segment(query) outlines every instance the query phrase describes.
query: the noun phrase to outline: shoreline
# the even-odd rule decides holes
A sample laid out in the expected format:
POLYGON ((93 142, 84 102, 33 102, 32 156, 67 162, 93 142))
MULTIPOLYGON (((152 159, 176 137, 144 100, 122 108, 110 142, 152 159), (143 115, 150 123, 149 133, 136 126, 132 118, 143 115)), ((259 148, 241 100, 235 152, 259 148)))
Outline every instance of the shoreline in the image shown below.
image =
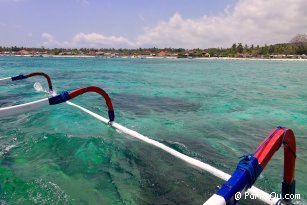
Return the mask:
POLYGON ((203 59, 212 60, 210 59, 215 60, 241 60, 250 61, 248 60, 253 61, 307 61, 307 59, 304 59, 300 58, 302 59, 286 58, 243 58, 227 57, 212 57, 208 58, 193 58, 196 59, 205 60, 203 59))
POLYGON ((114 57, 104 56, 100 56, 80 55, 44 55, 40 56, 26 55, 0 55, 0 57, 21 57, 46 58, 95 58, 114 59, 114 58, 121 59, 185 59, 194 60, 192 59, 199 60, 233 60, 254 61, 294 61, 307 62, 307 58, 246 58, 226 57, 210 57, 182 58, 172 57, 166 56, 168 57, 163 57, 157 56, 159 57, 149 56, 118 56, 114 57))

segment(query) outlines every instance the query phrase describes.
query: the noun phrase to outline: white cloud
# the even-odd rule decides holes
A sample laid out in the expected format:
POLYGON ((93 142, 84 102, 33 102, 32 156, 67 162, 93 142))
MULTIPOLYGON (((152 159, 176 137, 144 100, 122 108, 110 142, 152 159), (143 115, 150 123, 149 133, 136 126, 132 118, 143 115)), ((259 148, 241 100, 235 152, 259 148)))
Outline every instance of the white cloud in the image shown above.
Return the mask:
POLYGON ((152 28, 146 28, 143 34, 137 38, 137 45, 143 45, 161 47, 176 47, 195 48, 199 47, 204 48, 208 47, 231 46, 232 43, 239 42, 250 44, 258 44, 288 42, 296 33, 307 33, 307 0, 269 0, 239 0, 233 8, 226 7, 223 13, 215 16, 206 16, 196 19, 185 19, 178 13, 174 14, 167 22, 161 22, 156 26, 152 28))
POLYGON ((49 47, 56 47, 61 46, 61 42, 60 44, 51 34, 47 33, 44 33, 41 35, 42 37, 45 41, 43 43, 44 46, 49 47))
POLYGON ((112 36, 107 36, 92 32, 94 33, 80 33, 74 36, 71 42, 66 42, 68 46, 69 45, 73 46, 82 45, 86 45, 91 44, 89 45, 94 45, 94 47, 100 46, 121 47, 130 47, 134 44, 127 39, 123 37, 119 36, 120 37, 112 36))
MULTIPOLYGON (((95 33, 77 33, 71 40, 60 43, 54 37, 47 33, 43 34, 43 38, 47 40, 44 43, 45 46, 78 47, 110 47, 119 48, 124 47, 128 48, 143 47, 172 47, 195 48, 222 47, 228 47, 235 43, 241 42, 244 44, 267 44, 288 42, 296 33, 307 33, 307 0, 301 0, 238 0, 236 4, 232 7, 227 6, 222 13, 212 16, 205 16, 193 19, 183 18, 180 13, 175 13, 169 20, 158 23, 156 26, 145 28, 143 33, 138 36, 134 39, 128 39, 122 36, 107 36, 103 34, 95 33)), ((144 17, 139 16, 140 20, 144 17)))
POLYGON ((110 47, 119 48, 130 47, 134 47, 134 44, 127 39, 123 37, 119 36, 120 37, 114 36, 107 36, 92 32, 94 33, 79 33, 77 34, 69 41, 60 42, 55 39, 51 34, 47 33, 43 33, 42 36, 45 40, 43 44, 48 47, 64 47, 68 48, 83 47, 110 47))

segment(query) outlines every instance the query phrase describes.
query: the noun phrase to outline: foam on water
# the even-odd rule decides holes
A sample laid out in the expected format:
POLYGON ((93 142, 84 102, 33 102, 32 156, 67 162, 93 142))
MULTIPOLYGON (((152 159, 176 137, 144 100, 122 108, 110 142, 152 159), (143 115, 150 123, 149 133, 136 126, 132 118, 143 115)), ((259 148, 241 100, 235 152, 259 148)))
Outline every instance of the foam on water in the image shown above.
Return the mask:
POLYGON ((33 86, 36 91, 39 92, 46 92, 46 91, 41 84, 42 83, 36 82, 35 82, 33 86))
POLYGON ((13 148, 17 146, 15 145, 11 145, 7 146, 4 150, 5 153, 7 153, 13 148))

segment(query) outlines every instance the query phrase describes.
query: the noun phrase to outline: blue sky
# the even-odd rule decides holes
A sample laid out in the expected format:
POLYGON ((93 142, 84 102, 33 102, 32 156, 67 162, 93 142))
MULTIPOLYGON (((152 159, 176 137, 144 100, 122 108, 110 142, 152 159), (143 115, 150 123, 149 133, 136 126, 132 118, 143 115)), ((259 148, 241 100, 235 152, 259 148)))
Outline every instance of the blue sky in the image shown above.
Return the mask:
POLYGON ((94 47, 98 48, 105 47, 123 48, 152 47, 179 47, 190 48, 227 47, 236 42, 251 44, 258 44, 288 42, 296 33, 307 33, 307 5, 306 0, 221 0, 215 1, 207 0, 125 0, 16 0, 0 0, 1 17, 0 22, 0 46, 4 46, 57 47, 94 47))

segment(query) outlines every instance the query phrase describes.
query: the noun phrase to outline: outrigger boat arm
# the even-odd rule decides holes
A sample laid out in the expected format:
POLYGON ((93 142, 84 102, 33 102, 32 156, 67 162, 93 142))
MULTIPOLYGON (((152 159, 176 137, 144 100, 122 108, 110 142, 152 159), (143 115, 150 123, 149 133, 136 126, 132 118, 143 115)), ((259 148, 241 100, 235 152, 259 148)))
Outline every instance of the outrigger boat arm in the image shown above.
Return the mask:
MULTIPOLYGON (((294 195, 295 193, 295 185, 294 174, 295 170, 296 150, 296 142, 294 134, 292 130, 287 128, 282 127, 278 127, 269 134, 264 140, 253 154, 248 155, 244 156, 238 164, 236 169, 229 180, 208 200, 203 205, 232 205, 236 204, 235 194, 244 192, 254 184, 257 178, 265 167, 276 151, 284 144, 284 173, 282 185, 282 192, 281 196, 284 201, 289 202, 290 200, 289 196, 294 195)), ((279 204, 283 201, 281 199, 277 204, 279 204)), ((255 196, 259 198, 264 196, 255 196)))
POLYGON ((53 90, 52 82, 51 81, 50 77, 46 74, 42 72, 32 72, 34 73, 27 74, 25 75, 21 74, 17 76, 11 77, 1 78, 0 81, 0 85, 8 83, 11 83, 13 81, 21 80, 32 77, 37 76, 42 76, 47 79, 49 90, 51 93, 53 90))
POLYGON ((36 110, 49 105, 53 105, 62 103, 74 98, 87 92, 95 92, 101 95, 105 100, 106 104, 108 108, 108 114, 110 122, 114 121, 115 116, 113 106, 110 98, 108 94, 102 89, 98 87, 94 86, 90 86, 78 89, 68 92, 69 91, 64 91, 59 94, 52 97, 47 98, 27 103, 24 104, 0 108, 0 117, 4 117, 18 114, 34 110, 36 110))
POLYGON ((13 115, 16 115, 21 113, 28 112, 34 110, 36 110, 40 108, 44 107, 51 104, 49 104, 49 100, 48 98, 44 98, 44 99, 39 100, 23 104, 19 105, 12 106, 1 108, 0 109, 0 117, 5 117, 13 115))
MULTIPOLYGON (((222 179, 227 181, 215 194, 204 203, 204 205, 235 205, 237 201, 235 198, 236 193, 248 192, 255 195, 261 195, 259 199, 268 204, 281 204, 282 200, 275 197, 253 186, 257 178, 265 167, 276 151, 284 144, 284 175, 282 185, 282 198, 287 199, 286 195, 290 195, 295 193, 295 182, 294 177, 296 153, 296 143, 294 134, 292 130, 284 127, 279 127, 272 131, 264 140, 253 154, 246 155, 240 160, 235 171, 231 176, 205 163, 187 156, 172 149, 159 142, 151 139, 125 127, 117 123, 113 122, 115 117, 113 106, 109 95, 101 88, 93 86, 89 86, 71 91, 64 91, 57 95, 39 100, 19 105, 0 108, 0 118, 39 109, 45 106, 59 104, 65 102, 70 105, 82 110, 99 120, 131 136, 157 147, 182 160, 190 164, 206 171, 222 179), (95 92, 101 95, 105 100, 108 110, 109 121, 101 116, 69 101, 70 100, 87 92, 95 92)), ((26 79, 25 78, 39 75, 43 76, 47 79, 50 91, 52 91, 52 84, 48 75, 39 72, 0 79, 0 84, 16 80, 26 79)))

